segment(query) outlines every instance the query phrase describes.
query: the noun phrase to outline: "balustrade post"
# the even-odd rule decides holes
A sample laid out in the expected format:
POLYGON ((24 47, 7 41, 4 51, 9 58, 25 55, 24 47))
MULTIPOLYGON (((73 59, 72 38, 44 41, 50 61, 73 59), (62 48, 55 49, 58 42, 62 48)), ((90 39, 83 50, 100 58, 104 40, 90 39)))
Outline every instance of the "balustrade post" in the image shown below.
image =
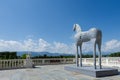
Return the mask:
POLYGON ((19 66, 19 60, 17 58, 16 63, 16 68, 20 67, 19 66))
POLYGON ((16 68, 16 60, 14 60, 14 68, 16 68))
POLYGON ((5 60, 5 68, 8 68, 8 62, 9 61, 5 60))
POLYGON ((12 68, 14 68, 14 60, 12 60, 12 68))
POLYGON ((63 61, 64 65, 66 63, 66 59, 64 57, 64 63, 63 61))
POLYGON ((3 68, 5 68, 5 64, 3 59, 3 68))
POLYGON ((0 70, 2 68, 1 63, 1 59, 0 62, 0 70))
POLYGON ((22 62, 23 61, 19 60, 19 67, 22 67, 22 62))
POLYGON ((5 59, 4 61, 4 68, 6 68, 5 59))
POLYGON ((108 60, 110 59, 106 58, 106 65, 109 65, 109 61, 108 60))
POLYGON ((42 59, 42 64, 45 64, 45 59, 42 59))
POLYGON ((9 59, 8 61, 8 69, 9 67, 9 59))

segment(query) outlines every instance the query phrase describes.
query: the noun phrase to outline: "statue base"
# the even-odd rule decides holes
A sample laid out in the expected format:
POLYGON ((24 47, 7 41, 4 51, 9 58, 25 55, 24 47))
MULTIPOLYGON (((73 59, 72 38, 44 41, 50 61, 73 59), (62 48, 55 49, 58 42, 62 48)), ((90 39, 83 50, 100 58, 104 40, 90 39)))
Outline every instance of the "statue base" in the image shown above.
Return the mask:
POLYGON ((34 68, 34 67, 33 63, 31 59, 26 59, 24 63, 24 67, 27 68, 34 68))
POLYGON ((102 77, 109 76, 116 75, 120 74, 118 73, 118 69, 107 68, 99 69, 94 69, 94 67, 89 67, 85 66, 81 67, 71 66, 65 66, 64 69, 66 70, 75 72, 87 75, 94 77, 102 77))

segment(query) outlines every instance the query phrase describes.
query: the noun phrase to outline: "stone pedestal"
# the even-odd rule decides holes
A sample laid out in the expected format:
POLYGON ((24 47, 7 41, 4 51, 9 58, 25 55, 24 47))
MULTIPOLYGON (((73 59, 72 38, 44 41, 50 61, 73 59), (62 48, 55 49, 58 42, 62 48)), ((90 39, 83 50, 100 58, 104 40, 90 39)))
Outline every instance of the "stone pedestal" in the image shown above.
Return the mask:
POLYGON ((24 62, 24 67, 27 68, 33 68, 34 67, 33 63, 31 59, 26 59, 24 62))
POLYGON ((34 68, 34 65, 31 58, 30 59, 30 54, 27 54, 26 56, 26 60, 24 62, 24 67, 27 68, 34 68))
POLYGON ((117 69, 107 68, 99 69, 95 69, 92 67, 86 67, 88 66, 83 67, 69 66, 65 66, 64 69, 66 70, 75 72, 87 75, 94 77, 103 77, 108 76, 117 75, 118 74, 118 70, 117 69))

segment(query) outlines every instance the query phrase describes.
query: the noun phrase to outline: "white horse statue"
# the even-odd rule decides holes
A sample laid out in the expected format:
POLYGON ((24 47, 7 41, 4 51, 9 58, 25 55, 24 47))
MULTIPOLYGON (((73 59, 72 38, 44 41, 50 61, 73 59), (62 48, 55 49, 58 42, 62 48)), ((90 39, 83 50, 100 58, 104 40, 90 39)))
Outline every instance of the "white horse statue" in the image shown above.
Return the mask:
POLYGON ((76 30, 76 35, 75 33, 74 37, 76 40, 76 45, 77 51, 76 58, 76 62, 77 68, 79 66, 78 61, 78 46, 80 50, 80 65, 82 68, 82 44, 83 42, 87 42, 91 40, 91 39, 95 39, 94 42, 94 51, 93 55, 94 59, 94 67, 96 70, 96 45, 98 45, 99 57, 99 64, 100 70, 102 68, 101 63, 101 48, 102 38, 102 34, 101 30, 94 28, 92 28, 87 31, 82 31, 80 26, 78 24, 74 24, 73 29, 75 32, 76 30))

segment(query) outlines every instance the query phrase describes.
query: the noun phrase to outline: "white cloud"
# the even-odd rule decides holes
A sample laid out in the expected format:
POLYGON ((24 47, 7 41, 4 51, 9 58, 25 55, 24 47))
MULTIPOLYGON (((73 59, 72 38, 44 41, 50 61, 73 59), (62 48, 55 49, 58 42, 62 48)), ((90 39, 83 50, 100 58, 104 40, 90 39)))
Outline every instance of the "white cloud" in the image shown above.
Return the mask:
MULTIPOLYGON (((102 43, 101 50, 103 52, 107 52, 105 53, 112 52, 119 52, 120 50, 120 41, 119 41, 115 39, 108 41, 104 43, 102 43)), ((94 41, 89 41, 91 42, 84 43, 83 46, 83 52, 93 52, 94 45, 94 41)), ((96 47, 96 50, 98 50, 98 47, 96 47)))
POLYGON ((22 48, 22 44, 20 42, 14 41, 10 41, 0 40, 0 51, 11 51, 11 50, 15 51, 17 48, 17 50, 21 50, 22 48))
POLYGON ((106 42, 102 48, 104 52, 116 52, 120 51, 120 41, 113 39, 113 40, 106 42))
POLYGON ((84 42, 82 46, 84 46, 82 48, 83 52, 92 52, 94 47, 94 40, 92 40, 90 41, 85 43, 84 42))
POLYGON ((42 39, 39 39, 37 47, 36 47, 35 51, 40 51, 38 52, 45 51, 49 51, 50 47, 51 49, 51 44, 46 41, 42 39))
MULTIPOLYGON (((65 53, 76 53, 76 48, 74 43, 69 44, 69 45, 64 43, 58 42, 54 42, 50 43, 44 40, 45 39, 40 39, 36 41, 32 39, 26 39, 28 40, 20 41, 15 41, 11 40, 7 41, 8 40, 0 40, 0 51, 35 51, 39 52, 44 51, 52 52, 65 53)), ((102 48, 102 52, 115 52, 120 51, 120 41, 113 39, 115 40, 106 41, 108 42, 103 43, 102 48)), ((82 48, 83 52, 91 52, 93 51, 94 41, 89 41, 91 42, 84 43, 82 48)))
POLYGON ((54 42, 53 45, 52 49, 56 52, 68 53, 69 51, 69 46, 66 44, 58 42, 54 42))
MULTIPOLYGON (((23 50, 28 51, 34 51, 34 49, 35 49, 37 44, 31 39, 27 39, 29 40, 25 40, 22 44, 21 42, 23 50)), ((20 43, 20 42, 19 41, 19 43, 20 43)))

